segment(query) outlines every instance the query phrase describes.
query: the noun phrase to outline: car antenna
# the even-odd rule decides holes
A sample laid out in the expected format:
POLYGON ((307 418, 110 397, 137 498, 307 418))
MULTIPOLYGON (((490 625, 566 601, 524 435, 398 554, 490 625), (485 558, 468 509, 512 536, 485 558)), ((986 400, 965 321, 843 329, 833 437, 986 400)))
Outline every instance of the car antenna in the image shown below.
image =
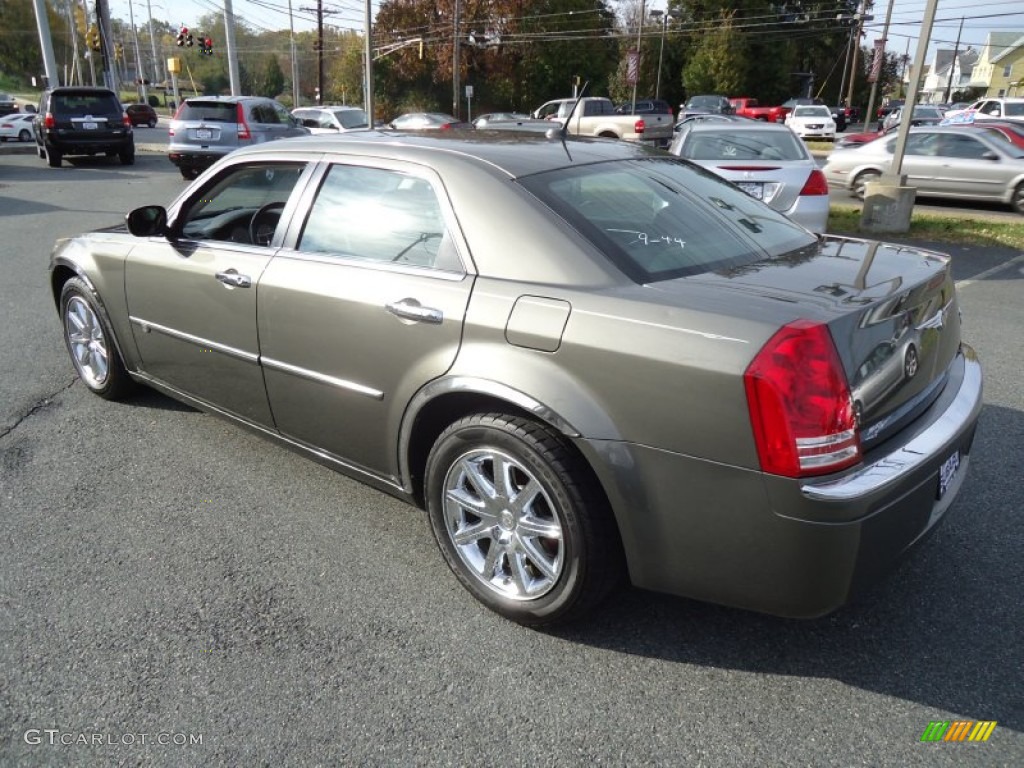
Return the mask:
POLYGON ((557 136, 561 141, 569 159, 572 160, 571 155, 566 144, 565 139, 568 133, 568 128, 572 115, 574 115, 586 93, 590 81, 586 81, 581 88, 571 111, 566 119, 564 124, 557 130, 550 130, 545 134, 549 138, 554 138, 557 136))

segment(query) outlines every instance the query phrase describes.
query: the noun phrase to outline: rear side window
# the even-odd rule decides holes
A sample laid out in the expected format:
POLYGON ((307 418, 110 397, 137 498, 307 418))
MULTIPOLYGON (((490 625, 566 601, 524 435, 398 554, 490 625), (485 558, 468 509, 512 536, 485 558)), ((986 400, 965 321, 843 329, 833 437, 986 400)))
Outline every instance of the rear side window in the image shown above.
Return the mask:
POLYGON ((675 159, 659 159, 622 161, 572 167, 521 178, 520 183, 579 231, 635 282, 644 283, 741 266, 815 245, 816 237, 714 174, 675 159))
POLYGON ((345 129, 363 128, 368 127, 368 122, 366 114, 363 110, 343 110, 335 113, 335 115, 345 129))
POLYGON ((237 111, 235 103, 205 102, 186 102, 178 116, 179 120, 232 123, 236 122, 237 116, 237 111))

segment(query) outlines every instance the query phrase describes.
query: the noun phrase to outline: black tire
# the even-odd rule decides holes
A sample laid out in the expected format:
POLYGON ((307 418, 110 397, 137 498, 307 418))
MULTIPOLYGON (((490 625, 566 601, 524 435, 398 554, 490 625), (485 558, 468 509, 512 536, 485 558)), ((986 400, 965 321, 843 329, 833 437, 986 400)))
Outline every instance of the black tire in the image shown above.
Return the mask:
POLYGON ((852 191, 853 196, 863 201, 865 198, 865 189, 867 183, 876 181, 880 178, 881 174, 875 171, 862 171, 854 180, 852 191))
POLYGON ((18 138, 19 142, 27 142, 31 140, 31 133, 26 129, 22 129, 19 133, 18 138))
POLYGON ((158 121, 155 119, 151 119, 148 123, 148 127, 151 128, 155 128, 157 125, 158 121))
POLYGON ((425 474, 427 510, 434 536, 450 568, 466 589, 488 608, 520 624, 535 626, 575 620, 586 614, 610 592, 624 573, 620 541, 610 508, 583 461, 556 431, 546 425, 527 419, 499 413, 473 414, 450 425, 435 442, 427 461, 425 474), (458 497, 475 500, 475 504, 458 504, 458 497), (462 541, 456 544, 455 535, 462 534, 462 541), (493 482, 497 475, 506 481, 493 482))
POLYGON ((121 150, 118 155, 121 165, 133 165, 135 162, 135 150, 134 145, 121 150))
POLYGON ((1024 215, 1024 183, 1020 183, 1016 188, 1012 194, 1011 199, 1011 208, 1018 214, 1024 215))
POLYGON ((197 169, 181 167, 179 168, 182 178, 189 181, 196 179, 200 173, 197 169))
POLYGON ((104 310, 93 297, 88 285, 79 278, 75 277, 68 280, 62 287, 60 301, 60 313, 65 344, 79 378, 96 395, 109 400, 123 399, 134 390, 135 384, 126 371, 104 310))
POLYGON ((62 160, 62 155, 59 151, 52 149, 48 149, 46 152, 46 158, 49 166, 55 168, 60 168, 62 160))

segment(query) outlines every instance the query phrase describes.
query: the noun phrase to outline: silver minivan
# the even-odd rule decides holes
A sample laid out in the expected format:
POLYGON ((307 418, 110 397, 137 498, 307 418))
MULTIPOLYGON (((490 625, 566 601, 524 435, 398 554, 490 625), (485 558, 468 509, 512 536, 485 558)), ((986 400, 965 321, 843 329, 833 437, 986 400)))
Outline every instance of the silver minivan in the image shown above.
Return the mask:
POLYGON ((245 96, 214 96, 188 99, 181 105, 170 125, 168 157, 178 168, 185 179, 191 180, 223 156, 237 148, 293 136, 308 135, 310 131, 293 118, 282 104, 270 98, 245 96))

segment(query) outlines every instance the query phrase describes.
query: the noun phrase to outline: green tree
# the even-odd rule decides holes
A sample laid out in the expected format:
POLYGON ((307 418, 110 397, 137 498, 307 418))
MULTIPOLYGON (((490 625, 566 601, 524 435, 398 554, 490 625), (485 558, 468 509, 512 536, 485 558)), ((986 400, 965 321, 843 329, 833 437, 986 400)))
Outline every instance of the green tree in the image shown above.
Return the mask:
POLYGON ((284 90, 285 78, 279 62, 277 56, 271 53, 265 53, 258 64, 253 79, 251 94, 274 98, 284 90))
POLYGON ((697 93, 735 95, 742 91, 745 84, 743 75, 745 69, 747 41, 735 28, 734 13, 722 11, 719 16, 717 26, 703 35, 683 71, 684 83, 689 94, 697 93))

